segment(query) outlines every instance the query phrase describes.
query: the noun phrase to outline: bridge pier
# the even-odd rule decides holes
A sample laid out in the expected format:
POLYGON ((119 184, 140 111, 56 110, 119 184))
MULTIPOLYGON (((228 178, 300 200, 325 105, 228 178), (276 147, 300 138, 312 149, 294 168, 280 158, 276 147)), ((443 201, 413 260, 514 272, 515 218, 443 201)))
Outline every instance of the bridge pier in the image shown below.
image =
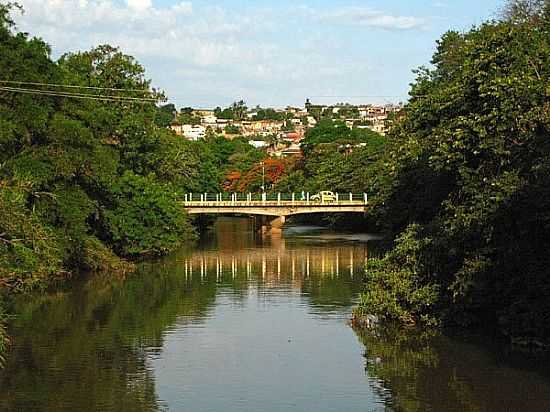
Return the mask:
POLYGON ((267 216, 262 215, 254 217, 255 227, 256 231, 260 232, 263 234, 272 234, 279 235, 282 233, 282 229, 286 221, 286 216, 267 216))
POLYGON ((279 216, 269 222, 269 229, 272 234, 280 234, 282 233, 282 229, 284 225, 286 220, 286 216, 279 216))

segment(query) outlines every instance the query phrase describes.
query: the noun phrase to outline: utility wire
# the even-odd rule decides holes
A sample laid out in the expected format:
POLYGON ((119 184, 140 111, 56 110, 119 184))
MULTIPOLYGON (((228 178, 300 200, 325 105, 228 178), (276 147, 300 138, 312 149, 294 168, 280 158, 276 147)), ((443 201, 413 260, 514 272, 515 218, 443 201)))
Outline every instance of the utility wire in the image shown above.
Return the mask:
POLYGON ((10 92, 32 94, 52 96, 63 97, 70 97, 87 99, 100 100, 109 100, 122 101, 126 100, 135 101, 149 101, 154 102, 158 100, 151 98, 129 97, 125 96, 105 95, 107 96, 88 94, 84 94, 65 92, 61 92, 44 90, 30 89, 7 87, 0 86, 0 91, 5 91, 10 92))
POLYGON ((84 99, 94 100, 111 101, 125 101, 148 102, 157 102, 159 99, 150 98, 130 97, 122 96, 106 95, 102 96, 100 95, 84 94, 64 92, 58 92, 54 91, 42 90, 19 88, 0 86, 0 91, 3 91, 17 93, 41 95, 59 97, 66 97, 84 99))
POLYGON ((375 98, 394 97, 406 97, 406 95, 314 95, 308 97, 313 98, 375 98))
POLYGON ((109 88, 105 87, 83 86, 73 85, 68 85, 53 83, 28 82, 18 81, 4 80, 0 80, 0 83, 7 84, 16 84, 32 86, 41 86, 63 88, 75 88, 82 89, 103 90, 114 91, 137 92, 151 94, 154 93, 148 90, 136 89, 109 88))

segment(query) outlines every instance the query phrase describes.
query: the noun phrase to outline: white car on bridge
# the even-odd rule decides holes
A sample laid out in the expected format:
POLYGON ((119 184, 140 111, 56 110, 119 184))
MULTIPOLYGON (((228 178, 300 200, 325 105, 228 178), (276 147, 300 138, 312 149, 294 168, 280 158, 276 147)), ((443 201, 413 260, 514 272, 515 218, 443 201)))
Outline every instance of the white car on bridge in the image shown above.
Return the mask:
POLYGON ((321 191, 311 197, 311 201, 316 201, 324 203, 329 203, 336 202, 337 198, 335 194, 333 192, 329 191, 321 191))

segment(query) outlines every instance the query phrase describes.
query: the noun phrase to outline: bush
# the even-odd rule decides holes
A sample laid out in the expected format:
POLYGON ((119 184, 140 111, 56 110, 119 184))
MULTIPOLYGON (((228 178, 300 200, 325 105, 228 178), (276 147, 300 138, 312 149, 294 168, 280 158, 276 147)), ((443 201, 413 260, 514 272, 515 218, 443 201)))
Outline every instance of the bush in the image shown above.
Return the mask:
POLYGON ((26 202, 29 194, 25 188, 20 186, 16 187, 0 181, 0 231, 0 288, 7 287, 13 290, 21 291, 44 286, 47 280, 63 273, 62 266, 64 257, 61 243, 54 230, 42 222, 36 214, 26 208, 26 202))
POLYGON ((434 311, 434 307, 438 300, 439 288, 437 284, 425 281, 422 277, 423 269, 420 262, 419 256, 430 243, 430 239, 422 238, 419 234, 419 225, 412 225, 397 239, 395 249, 389 252, 382 258, 370 259, 366 267, 366 291, 360 295, 360 302, 355 314, 361 316, 369 314, 376 315, 387 321, 396 320, 406 324, 413 324, 419 322, 430 325, 439 323, 439 318, 434 311))
POLYGON ((183 241, 195 238, 195 233, 182 207, 178 205, 174 195, 168 192, 166 188, 155 181, 154 176, 143 177, 127 171, 112 188, 114 207, 110 210, 105 211, 106 228, 108 233, 108 242, 112 244, 117 253, 122 256, 159 255, 175 250, 183 241))

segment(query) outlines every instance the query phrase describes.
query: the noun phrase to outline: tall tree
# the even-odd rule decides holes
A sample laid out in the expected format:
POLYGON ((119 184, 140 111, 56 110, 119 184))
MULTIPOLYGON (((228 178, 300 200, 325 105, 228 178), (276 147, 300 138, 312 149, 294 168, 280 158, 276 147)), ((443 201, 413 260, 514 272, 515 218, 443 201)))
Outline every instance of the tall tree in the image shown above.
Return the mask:
POLYGON ((367 271, 369 280, 362 307, 387 317, 409 320, 440 320, 467 325, 485 321, 513 336, 527 338, 550 338, 550 330, 548 321, 550 284, 548 275, 550 238, 546 229, 550 223, 550 193, 547 188, 550 165, 550 113, 548 99, 550 75, 550 15, 536 12, 536 18, 508 20, 486 23, 465 33, 448 32, 440 40, 430 69, 420 69, 411 90, 411 99, 389 135, 390 147, 385 169, 388 181, 381 189, 378 205, 382 217, 398 240, 394 249, 382 260, 373 260, 367 271))

